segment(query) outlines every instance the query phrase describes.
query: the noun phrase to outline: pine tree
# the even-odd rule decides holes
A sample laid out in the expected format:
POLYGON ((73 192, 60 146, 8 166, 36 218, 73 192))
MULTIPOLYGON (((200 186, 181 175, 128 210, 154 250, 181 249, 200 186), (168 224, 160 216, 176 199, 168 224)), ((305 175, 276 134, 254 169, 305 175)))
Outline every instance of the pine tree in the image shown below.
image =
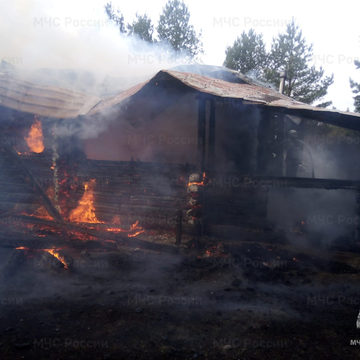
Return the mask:
MULTIPOLYGON (((352 89, 352 92, 355 94, 354 99, 355 112, 360 112, 360 83, 357 83, 351 79, 350 80, 350 85, 352 89)), ((356 60, 355 61, 354 63, 357 69, 360 69, 360 61, 356 60)))
POLYGON ((248 33, 243 32, 234 42, 234 44, 226 49, 226 57, 224 63, 225 66, 231 69, 239 71, 244 74, 250 72, 254 73, 252 75, 258 78, 262 78, 266 64, 267 56, 262 34, 258 34, 251 28, 248 33))
POLYGON ((132 24, 128 24, 127 26, 129 33, 130 36, 135 35, 139 37, 141 39, 149 42, 153 42, 153 35, 154 27, 151 22, 151 21, 150 17, 149 19, 146 14, 142 15, 140 15, 136 14, 136 20, 134 20, 132 24))
POLYGON ((125 23, 124 22, 124 18, 121 12, 118 10, 115 11, 113 8, 112 3, 107 3, 105 6, 105 11, 109 19, 115 23, 119 28, 120 33, 126 33, 125 23))
POLYGON ((179 0, 169 0, 166 4, 160 17, 157 29, 159 40, 166 42, 177 52, 186 54, 187 56, 194 57, 202 51, 202 45, 196 32, 193 26, 189 24, 190 14, 188 9, 184 2, 179 0))
POLYGON ((273 39, 271 50, 269 56, 269 65, 265 72, 265 78, 275 86, 279 87, 279 71, 286 71, 286 77, 284 93, 289 96, 297 100, 310 104, 324 97, 327 93, 328 88, 333 82, 333 75, 324 77, 324 70, 321 66, 319 70, 310 65, 313 55, 312 45, 307 45, 306 40, 302 37, 302 32, 293 20, 288 25, 285 34, 279 34, 277 38, 273 39))

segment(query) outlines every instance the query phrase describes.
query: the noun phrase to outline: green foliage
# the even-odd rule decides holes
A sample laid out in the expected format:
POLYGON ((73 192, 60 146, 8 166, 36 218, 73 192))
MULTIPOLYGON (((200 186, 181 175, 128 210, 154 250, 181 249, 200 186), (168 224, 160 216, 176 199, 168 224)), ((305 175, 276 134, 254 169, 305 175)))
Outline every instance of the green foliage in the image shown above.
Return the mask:
MULTIPOLYGON (((357 83, 351 79, 350 80, 350 85, 352 89, 352 92, 355 94, 354 99, 355 112, 360 112, 360 83, 357 83)), ((354 62, 357 69, 360 69, 360 61, 356 60, 354 62)))
POLYGON ((118 10, 115 11, 111 3, 107 3, 105 6, 105 11, 109 19, 115 23, 119 28, 120 33, 126 33, 124 18, 121 12, 118 10))
MULTIPOLYGON (((179 0, 169 0, 166 4, 160 17, 157 28, 158 37, 160 41, 169 44, 176 53, 187 56, 191 58, 195 57, 202 52, 202 45, 200 39, 201 34, 197 34, 193 26, 189 22, 190 18, 190 14, 188 9, 184 2, 179 0)), ((127 25, 128 36, 137 36, 144 41, 153 42, 157 42, 154 38, 154 26, 147 14, 141 15, 136 14, 136 18, 132 23, 127 25)), ((106 3, 105 10, 108 18, 118 26, 121 33, 126 33, 124 18, 122 14, 119 10, 115 11, 111 3, 106 3)))
POLYGON ((166 4, 160 17, 157 29, 159 40, 166 42, 177 52, 181 52, 191 57, 194 57, 202 51, 202 45, 196 32, 195 31, 193 26, 189 24, 190 14, 187 7, 182 0, 169 0, 166 4))
POLYGON ((136 35, 137 36, 141 39, 150 42, 150 43, 154 41, 153 39, 153 35, 154 27, 152 24, 151 20, 146 14, 142 15, 140 15, 136 14, 136 20, 134 20, 132 24, 128 24, 127 26, 129 33, 130 36, 136 35))
POLYGON ((273 39, 271 50, 269 56, 269 65, 265 72, 265 79, 278 88, 280 82, 279 71, 286 71, 286 77, 284 91, 285 94, 299 101, 310 104, 324 97, 327 93, 327 89, 333 82, 333 75, 324 77, 324 68, 317 69, 310 65, 313 55, 312 45, 307 45, 306 40, 302 37, 302 32, 293 20, 288 26, 285 33, 279 34, 277 38, 273 39))
MULTIPOLYGON (((331 107, 332 101, 326 101, 322 103, 316 105, 316 107, 323 108, 328 108, 330 105, 331 107)), ((334 110, 336 109, 335 107, 334 110)))
POLYGON ((263 40, 263 36, 257 33, 251 28, 248 33, 243 32, 235 41, 234 44, 226 49, 226 57, 224 63, 225 66, 231 69, 239 71, 244 74, 251 72, 258 78, 263 77, 263 73, 266 65, 267 57, 265 46, 263 40))
MULTIPOLYGON (((278 89, 280 81, 279 72, 286 71, 286 77, 284 89, 285 94, 299 101, 310 104, 324 97, 327 93, 328 88, 333 82, 333 75, 329 76, 325 76, 323 68, 317 69, 311 65, 313 54, 312 45, 308 45, 303 37, 302 32, 293 20, 288 25, 286 31, 273 39, 270 52, 267 54, 262 35, 257 33, 252 29, 247 33, 243 32, 236 40, 232 46, 227 48, 224 65, 232 69, 238 70, 243 73, 252 72, 258 79, 267 81, 278 89)), ((319 105, 321 106, 328 106, 332 103, 327 102, 319 105)))

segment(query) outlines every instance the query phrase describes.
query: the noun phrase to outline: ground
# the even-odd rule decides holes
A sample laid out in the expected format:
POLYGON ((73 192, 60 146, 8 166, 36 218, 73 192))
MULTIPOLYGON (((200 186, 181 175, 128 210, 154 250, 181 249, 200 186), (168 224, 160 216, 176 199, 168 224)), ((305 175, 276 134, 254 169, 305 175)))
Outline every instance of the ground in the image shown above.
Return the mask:
POLYGON ((2 272, 1 276, 0 349, 1 359, 315 359, 360 359, 360 345, 350 345, 351 340, 360 339, 360 330, 355 327, 360 308, 359 289, 359 265, 357 253, 332 249, 300 247, 286 241, 260 241, 266 237, 258 233, 257 240, 245 238, 233 240, 204 237, 201 241, 202 250, 195 250, 185 237, 181 247, 173 246, 173 237, 154 233, 142 237, 168 247, 164 251, 119 245, 110 251, 74 251, 71 255, 73 262, 69 270, 65 270, 59 263, 35 254, 19 255, 19 250, 1 249, 2 272))

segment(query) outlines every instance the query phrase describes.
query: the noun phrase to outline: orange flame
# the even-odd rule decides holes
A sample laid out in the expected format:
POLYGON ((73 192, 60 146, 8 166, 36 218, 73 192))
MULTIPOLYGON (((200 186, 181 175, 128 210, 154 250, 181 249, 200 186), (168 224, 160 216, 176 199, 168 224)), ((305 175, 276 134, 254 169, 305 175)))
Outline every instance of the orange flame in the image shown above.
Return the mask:
MULTIPOLYGON (((42 251, 46 252, 50 254, 60 261, 63 264, 64 268, 65 269, 69 269, 69 266, 66 261, 64 257, 59 253, 57 249, 34 249, 34 251, 42 251)), ((16 250, 30 250, 29 248, 22 246, 18 247, 16 247, 16 250)))
POLYGON ((38 217, 36 218, 47 220, 53 220, 53 217, 49 215, 49 214, 45 207, 44 206, 40 206, 35 212, 36 213, 29 215, 31 216, 38 217))
POLYGON ((43 137, 42 126, 40 121, 35 115, 34 120, 35 120, 30 129, 29 133, 27 137, 25 137, 26 142, 30 150, 31 151, 35 153, 42 153, 44 150, 43 137))
POLYGON ((65 260, 63 256, 59 254, 59 252, 55 249, 44 249, 42 250, 50 254, 60 261, 64 266, 64 269, 69 269, 69 267, 65 260))
POLYGON ((135 237, 139 235, 140 234, 145 232, 141 226, 139 226, 139 222, 138 220, 133 224, 131 226, 128 235, 128 237, 135 237))
MULTIPOLYGON (((110 227, 106 229, 109 232, 119 233, 120 232, 125 232, 129 233, 126 235, 129 237, 135 237, 142 233, 146 232, 145 231, 140 225, 139 227, 139 221, 137 220, 136 222, 129 226, 131 227, 127 230, 123 228, 119 227, 113 228, 115 227, 110 227)), ((118 215, 113 219, 113 224, 117 224, 118 225, 120 224, 118 215)))
MULTIPOLYGON (((84 184, 84 192, 82 197, 79 202, 77 207, 71 211, 69 217, 69 221, 73 222, 82 223, 104 224, 104 222, 99 220, 96 215, 94 201, 95 197, 94 190, 96 183, 96 179, 92 179, 84 184)), ((106 231, 115 233, 126 232, 128 237, 134 237, 146 231, 139 225, 139 221, 134 222, 128 230, 125 229, 118 226, 116 227, 110 227, 106 228, 106 231)), ((120 216, 114 216, 112 223, 115 225, 120 225, 120 216)))
POLYGON ((96 216, 94 202, 94 188, 96 183, 96 179, 92 179, 84 184, 84 192, 82 197, 79 202, 78 206, 72 210, 69 216, 69 221, 74 222, 101 223, 96 216))
POLYGON ((205 184, 206 177, 206 173, 204 172, 203 172, 202 177, 203 177, 201 182, 196 181, 190 182, 189 181, 187 185, 188 187, 193 185, 204 186, 205 184))

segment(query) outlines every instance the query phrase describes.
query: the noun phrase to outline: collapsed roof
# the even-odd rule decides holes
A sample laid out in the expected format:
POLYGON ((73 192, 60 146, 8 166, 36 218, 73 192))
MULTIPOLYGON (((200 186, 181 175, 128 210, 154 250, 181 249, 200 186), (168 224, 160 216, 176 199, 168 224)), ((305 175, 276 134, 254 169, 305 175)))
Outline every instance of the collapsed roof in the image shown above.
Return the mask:
POLYGON ((75 118, 81 115, 86 115, 101 99, 97 97, 61 88, 40 85, 18 79, 7 73, 0 73, 0 105, 9 108, 23 112, 35 114, 41 116, 53 118, 75 118))
POLYGON ((120 106, 127 100, 148 88, 154 91, 165 86, 167 82, 171 81, 175 84, 218 99, 230 99, 240 101, 244 103, 270 108, 290 114, 308 118, 355 130, 360 130, 360 114, 339 111, 315 107, 295 100, 279 93, 271 88, 257 84, 241 74, 237 76, 238 81, 225 81, 220 78, 205 76, 198 73, 170 70, 161 70, 150 80, 134 86, 114 96, 103 99, 90 95, 58 88, 38 85, 17 79, 8 74, 0 73, 0 105, 17 110, 53 118, 75 118, 81 115, 93 115, 106 110, 120 106))

